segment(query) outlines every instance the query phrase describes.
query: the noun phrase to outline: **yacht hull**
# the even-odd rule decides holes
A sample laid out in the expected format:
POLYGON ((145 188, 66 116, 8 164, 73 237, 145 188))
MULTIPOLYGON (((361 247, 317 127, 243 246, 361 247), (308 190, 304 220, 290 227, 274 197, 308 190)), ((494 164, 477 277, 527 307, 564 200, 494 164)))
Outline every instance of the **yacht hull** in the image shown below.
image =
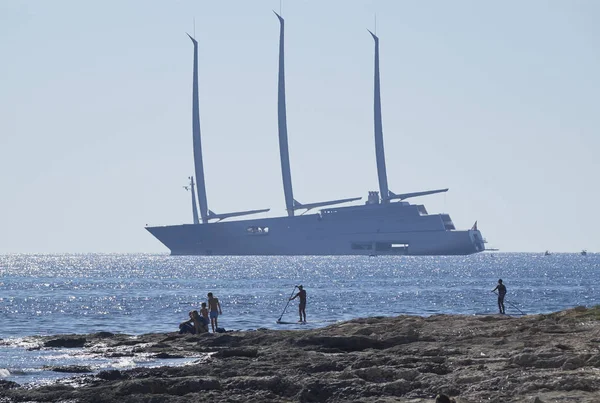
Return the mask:
POLYGON ((335 210, 324 210, 320 213, 293 217, 266 218, 203 224, 192 224, 146 227, 149 232, 170 249, 172 255, 466 255, 480 252, 485 249, 481 233, 477 230, 466 230, 462 231, 447 229, 449 217, 445 215, 422 215, 417 212, 417 206, 406 203, 392 203, 384 205, 346 207, 335 210))

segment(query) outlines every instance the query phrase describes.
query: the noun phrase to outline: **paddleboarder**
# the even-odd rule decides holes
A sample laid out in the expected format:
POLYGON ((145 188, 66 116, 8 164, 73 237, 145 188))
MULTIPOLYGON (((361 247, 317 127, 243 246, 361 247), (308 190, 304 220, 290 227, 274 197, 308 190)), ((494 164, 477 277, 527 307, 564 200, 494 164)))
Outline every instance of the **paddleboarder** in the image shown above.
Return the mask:
POLYGON ((296 295, 291 298, 290 297, 290 301, 296 299, 298 296, 300 301, 299 306, 299 315, 300 319, 299 322, 306 322, 306 314, 305 310, 306 306, 307 298, 306 290, 304 290, 302 285, 298 286, 299 291, 296 295))
POLYGON ((504 298, 506 294, 507 291, 506 287, 503 283, 502 279, 499 279, 498 282, 497 286, 491 291, 493 292, 498 291, 498 305, 500 313, 501 314, 505 314, 504 298))

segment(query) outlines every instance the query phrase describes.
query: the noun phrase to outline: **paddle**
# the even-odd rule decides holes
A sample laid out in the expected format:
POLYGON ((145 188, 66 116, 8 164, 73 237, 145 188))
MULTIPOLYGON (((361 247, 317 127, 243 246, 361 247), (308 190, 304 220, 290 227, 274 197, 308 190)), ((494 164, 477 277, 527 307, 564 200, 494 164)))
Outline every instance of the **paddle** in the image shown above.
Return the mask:
MULTIPOLYGON (((505 300, 504 301, 504 302, 510 305, 517 310, 523 315, 526 315, 523 311, 519 309, 516 305, 509 301, 505 300)), ((499 295, 495 292, 494 290, 494 294, 499 295)))
POLYGON ((514 304, 510 301, 504 301, 506 302, 513 307, 519 311, 522 315, 527 315, 521 310, 514 304))
POLYGON ((294 287, 290 296, 288 299, 287 304, 286 304, 282 313, 280 317, 277 321, 276 323, 280 323, 283 316, 288 306, 297 286, 294 286, 294 287))

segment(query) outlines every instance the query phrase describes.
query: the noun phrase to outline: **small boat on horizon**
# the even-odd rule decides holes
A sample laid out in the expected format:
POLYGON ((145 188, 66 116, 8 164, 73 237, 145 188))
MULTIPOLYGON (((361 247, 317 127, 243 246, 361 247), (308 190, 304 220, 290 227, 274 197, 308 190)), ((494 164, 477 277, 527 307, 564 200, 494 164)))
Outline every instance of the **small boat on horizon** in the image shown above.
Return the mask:
POLYGON ((550 256, 551 254, 547 249, 544 254, 544 256, 550 256))
POLYGON ((584 249, 579 253, 583 256, 587 256, 587 251, 584 249))

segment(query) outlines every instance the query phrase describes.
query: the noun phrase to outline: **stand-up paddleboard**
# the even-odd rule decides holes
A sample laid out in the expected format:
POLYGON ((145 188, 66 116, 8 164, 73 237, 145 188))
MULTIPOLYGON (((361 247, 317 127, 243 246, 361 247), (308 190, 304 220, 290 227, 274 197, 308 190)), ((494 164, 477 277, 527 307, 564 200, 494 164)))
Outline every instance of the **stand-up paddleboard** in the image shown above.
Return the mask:
POLYGON ((278 320, 276 323, 278 324, 285 325, 300 325, 313 324, 317 324, 334 323, 338 321, 334 320, 325 320, 315 321, 295 322, 290 322, 278 320))
POLYGON ((527 315, 525 314, 517 313, 503 314, 491 312, 475 312, 474 315, 477 316, 495 316, 518 317, 522 317, 527 315))

